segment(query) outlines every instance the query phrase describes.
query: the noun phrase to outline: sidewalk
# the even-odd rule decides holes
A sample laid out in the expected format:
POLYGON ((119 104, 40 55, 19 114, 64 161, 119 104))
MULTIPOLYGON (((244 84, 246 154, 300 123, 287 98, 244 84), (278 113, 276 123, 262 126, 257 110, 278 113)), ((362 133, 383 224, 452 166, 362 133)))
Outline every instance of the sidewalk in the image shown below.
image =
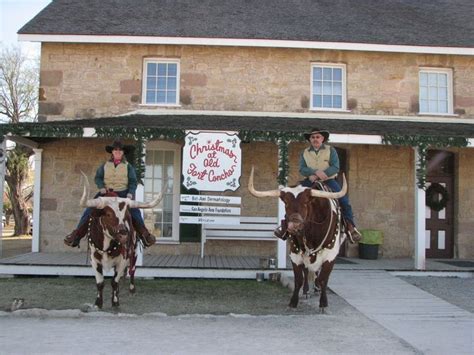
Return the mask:
POLYGON ((474 315, 399 279, 388 272, 379 270, 349 271, 335 270, 331 275, 329 285, 331 289, 359 311, 396 335, 424 354, 474 354, 474 315))

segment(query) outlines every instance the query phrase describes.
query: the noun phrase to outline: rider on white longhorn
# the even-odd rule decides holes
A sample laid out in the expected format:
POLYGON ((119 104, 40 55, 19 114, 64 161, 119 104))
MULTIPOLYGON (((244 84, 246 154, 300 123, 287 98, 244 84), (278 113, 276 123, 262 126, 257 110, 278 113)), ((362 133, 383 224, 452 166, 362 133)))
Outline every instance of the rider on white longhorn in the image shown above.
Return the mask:
MULTIPOLYGON (((335 179, 339 171, 339 158, 335 148, 327 144, 330 135, 329 131, 314 128, 308 133, 304 133, 305 139, 309 141, 310 146, 304 149, 300 157, 299 166, 299 172, 306 178, 301 182, 301 186, 310 187, 318 181, 324 182, 333 192, 338 192, 342 189, 336 179, 335 179)), ((343 216, 346 222, 349 237, 352 242, 358 242, 361 238, 361 233, 355 228, 353 213, 347 194, 339 199, 340 204, 343 216)), ((286 221, 275 230, 275 236, 282 239, 286 239, 286 221)))
MULTIPOLYGON (((103 196, 109 193, 114 193, 119 197, 133 199, 137 186, 137 179, 135 170, 133 166, 127 162, 125 155, 133 151, 134 146, 130 145, 125 145, 119 140, 115 140, 112 145, 105 146, 105 150, 111 154, 111 158, 97 169, 95 177, 95 182, 100 192, 95 197, 103 196)), ((146 228, 139 209, 132 207, 131 212, 133 224, 138 236, 146 247, 153 245, 156 241, 156 237, 151 234, 146 228)), ((78 246, 81 239, 86 235, 88 227, 88 220, 93 208, 86 208, 76 229, 64 239, 64 243, 69 246, 74 247, 78 246)))

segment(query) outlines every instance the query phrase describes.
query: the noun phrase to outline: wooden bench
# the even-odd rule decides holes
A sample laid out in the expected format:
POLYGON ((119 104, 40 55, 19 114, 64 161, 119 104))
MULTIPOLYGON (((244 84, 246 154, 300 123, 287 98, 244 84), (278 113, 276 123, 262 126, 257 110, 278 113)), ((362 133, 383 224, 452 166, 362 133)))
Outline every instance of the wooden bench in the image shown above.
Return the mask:
POLYGON ((278 239, 274 237, 273 232, 278 225, 278 219, 275 217, 246 217, 242 216, 240 219, 240 224, 232 225, 206 224, 202 224, 201 245, 201 257, 203 257, 205 244, 207 240, 244 240, 267 241, 277 241, 278 239))

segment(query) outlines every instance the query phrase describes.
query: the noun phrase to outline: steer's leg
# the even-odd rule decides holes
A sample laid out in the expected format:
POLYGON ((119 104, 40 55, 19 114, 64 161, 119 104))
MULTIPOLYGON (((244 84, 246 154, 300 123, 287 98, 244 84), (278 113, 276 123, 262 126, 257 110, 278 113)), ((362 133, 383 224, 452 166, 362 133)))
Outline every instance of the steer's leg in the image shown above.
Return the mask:
POLYGON ((118 307, 119 305, 119 288, 120 274, 117 270, 117 266, 115 266, 114 269, 114 275, 112 279, 112 306, 114 307, 118 307))
POLYGON ((302 286, 303 282, 303 271, 305 267, 304 264, 298 265, 297 265, 293 262, 292 261, 292 265, 294 273, 294 291, 292 296, 290 300, 289 306, 293 308, 296 308, 298 304, 299 298, 299 292, 302 286))
POLYGON ((327 287, 329 276, 333 268, 334 263, 334 259, 333 261, 327 261, 323 263, 317 279, 317 283, 319 284, 321 292, 320 297, 320 305, 319 303, 321 313, 325 313, 325 309, 328 305, 327 295, 326 290, 327 292, 327 287))
POLYGON ((96 278, 97 294, 95 302, 95 306, 99 307, 97 308, 102 308, 103 304, 103 299, 104 279, 102 265, 98 263, 97 262, 93 257, 91 260, 92 265, 94 268, 96 272, 95 277, 96 278))
POLYGON ((308 277, 309 271, 307 267, 304 267, 303 272, 304 276, 303 289, 303 293, 308 299, 309 286, 308 281, 308 277))

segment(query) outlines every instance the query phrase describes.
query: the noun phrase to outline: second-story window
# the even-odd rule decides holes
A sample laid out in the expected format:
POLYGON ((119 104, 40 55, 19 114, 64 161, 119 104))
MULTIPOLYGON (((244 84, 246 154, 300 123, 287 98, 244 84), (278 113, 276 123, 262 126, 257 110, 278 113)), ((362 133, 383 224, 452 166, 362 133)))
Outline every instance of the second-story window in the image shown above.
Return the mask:
POLYGON ((419 71, 419 113, 440 114, 453 114, 452 101, 452 71, 448 69, 424 68, 419 71))
POLYGON ((346 88, 345 77, 345 65, 319 64, 313 64, 312 69, 311 92, 312 96, 311 103, 311 109, 318 110, 346 110, 346 96, 345 92, 346 88))
POLYGON ((179 61, 173 60, 166 60, 146 59, 144 65, 143 96, 143 103, 151 105, 178 105, 179 101, 179 61))

